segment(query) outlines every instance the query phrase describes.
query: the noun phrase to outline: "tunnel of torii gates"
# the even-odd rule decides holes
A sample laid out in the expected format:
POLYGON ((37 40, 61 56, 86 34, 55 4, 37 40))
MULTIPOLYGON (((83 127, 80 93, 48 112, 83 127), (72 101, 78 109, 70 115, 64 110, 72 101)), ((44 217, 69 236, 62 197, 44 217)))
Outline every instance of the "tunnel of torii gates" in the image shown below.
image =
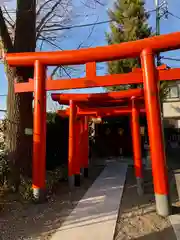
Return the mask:
POLYGON ((121 92, 113 92, 97 94, 52 94, 52 99, 64 105, 70 105, 70 107, 64 110, 58 110, 58 115, 62 117, 69 117, 69 168, 70 176, 75 176, 74 181, 76 182, 72 184, 79 186, 80 184, 80 177, 81 169, 83 169, 84 175, 86 178, 88 175, 88 146, 89 142, 88 133, 88 120, 91 118, 99 118, 112 116, 129 115, 131 116, 131 124, 133 145, 134 159, 135 174, 137 181, 137 190, 139 195, 143 195, 143 176, 141 148, 141 138, 140 134, 139 113, 145 113, 145 110, 143 100, 143 89, 136 89, 134 90, 128 90, 121 92), (128 95, 131 100, 127 101, 128 95), (112 104, 120 105, 122 106, 115 106, 112 104))
POLYGON ((169 192, 166 159, 163 138, 160 106, 158 89, 159 81, 168 80, 176 80, 180 79, 180 69, 156 69, 155 62, 155 55, 160 52, 175 50, 180 48, 180 32, 151 37, 146 39, 106 46, 100 47, 66 51, 23 53, 2 53, 3 60, 12 67, 34 67, 34 79, 29 79, 24 83, 15 83, 15 93, 30 92, 34 92, 34 110, 33 145, 33 190, 34 196, 38 201, 45 189, 46 143, 46 91, 86 88, 114 86, 125 84, 130 84, 143 83, 145 105, 151 156, 153 179, 155 195, 157 213, 162 216, 166 216, 170 214, 171 210, 169 198, 169 192), (101 76, 96 76, 96 63, 138 57, 140 57, 142 70, 137 71, 125 74, 117 74, 101 76), (86 65, 86 75, 84 78, 68 79, 61 79, 57 80, 49 79, 46 75, 46 70, 48 66, 84 65, 86 65))

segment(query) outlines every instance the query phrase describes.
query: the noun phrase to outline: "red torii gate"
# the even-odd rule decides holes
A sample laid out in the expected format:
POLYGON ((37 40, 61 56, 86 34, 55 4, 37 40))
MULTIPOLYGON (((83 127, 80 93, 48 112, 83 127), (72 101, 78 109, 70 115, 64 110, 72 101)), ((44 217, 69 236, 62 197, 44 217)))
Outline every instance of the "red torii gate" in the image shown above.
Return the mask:
MULTIPOLYGON (((91 108, 87 109, 87 108, 83 109, 79 108, 79 103, 75 102, 74 99, 83 99, 83 95, 86 102, 86 96, 90 94, 63 94, 62 99, 70 96, 72 100, 76 105, 76 129, 74 129, 74 135, 71 135, 71 131, 69 137, 69 153, 71 153, 71 148, 73 148, 72 144, 76 145, 75 149, 79 149, 81 145, 81 151, 83 152, 87 150, 86 146, 87 144, 87 139, 84 139, 84 135, 82 129, 84 117, 105 117, 110 116, 131 115, 132 138, 134 145, 133 143, 134 160, 135 174, 137 181, 137 190, 139 195, 143 195, 143 171, 142 167, 141 144, 140 134, 139 115, 141 113, 145 113, 144 106, 140 105, 137 100, 133 97, 131 101, 132 101, 131 105, 123 107, 124 106, 118 107, 101 107, 91 108), (72 137, 74 137, 74 141, 70 141, 72 137), (79 143, 78 146, 75 144, 79 143)), ((83 157, 85 156, 84 161, 81 157, 81 155, 76 154, 72 154, 72 160, 70 155, 69 161, 69 165, 73 164, 72 165, 72 170, 74 164, 79 166, 79 176, 73 170, 71 175, 75 174, 75 185, 80 183, 79 178, 80 180, 80 170, 81 166, 79 164, 82 162, 86 166, 85 173, 89 172, 87 168, 88 164, 87 154, 85 153, 83 157), (77 184, 76 182, 77 178, 77 184)), ((70 117, 69 122, 71 122, 73 117, 70 113, 72 105, 71 104, 70 108, 63 110, 58 110, 58 115, 65 117, 70 117)), ((61 102, 61 94, 52 96, 53 99, 57 99, 58 102, 61 102)), ((97 96, 101 97, 105 94, 92 94, 94 99, 98 100, 97 96)), ((121 92, 118 94, 121 95, 121 92)), ((117 92, 116 95, 117 98, 117 92)))
POLYGON ((5 54, 3 57, 8 64, 13 67, 30 66, 34 66, 34 81, 31 80, 26 83, 19 83, 15 84, 15 92, 23 92, 34 91, 34 131, 33 144, 34 148, 33 153, 33 191, 36 198, 40 198, 40 193, 45 187, 45 158, 46 120, 45 116, 46 108, 45 94, 46 90, 55 90, 94 87, 136 83, 144 82, 144 96, 147 115, 148 127, 153 174, 154 186, 157 212, 162 216, 166 216, 170 213, 169 202, 168 178, 167 176, 166 161, 163 140, 161 119, 157 80, 175 80, 179 79, 179 72, 177 69, 165 70, 159 70, 157 75, 154 61, 154 57, 156 53, 180 48, 180 32, 175 33, 153 37, 146 39, 101 47, 68 51, 47 52, 25 53, 15 53, 5 54), (141 56, 142 72, 118 75, 96 76, 96 62, 100 62, 139 57, 141 56), (86 64, 86 77, 82 79, 61 80, 57 81, 49 80, 45 81, 46 77, 46 66, 69 65, 76 65, 78 64, 86 64))
MULTIPOLYGON (((74 152, 77 147, 73 147, 77 144, 75 142, 75 138, 78 134, 78 133, 73 126, 77 126, 78 125, 78 121, 76 119, 77 116, 81 116, 81 120, 84 115, 90 116, 99 114, 99 116, 103 114, 108 116, 109 115, 120 115, 124 114, 126 115, 131 113, 132 111, 132 107, 130 106, 121 109, 117 107, 113 108, 113 110, 111 106, 111 110, 107 108, 100 108, 97 112, 97 106, 100 102, 103 104, 108 102, 105 101, 110 101, 111 105, 114 101, 119 101, 115 103, 121 103, 121 104, 126 102, 128 98, 131 98, 131 96, 135 96, 137 98, 141 98, 142 100, 143 93, 143 89, 130 89, 125 91, 119 92, 98 93, 94 94, 53 94, 51 95, 53 100, 58 102, 62 104, 69 104, 70 100, 72 101, 72 104, 69 109, 67 109, 64 111, 58 112, 62 114, 64 117, 67 113, 70 117, 69 124, 69 179, 73 179, 70 181, 72 186, 73 185, 74 179, 79 183, 80 175, 80 167, 79 170, 79 174, 77 174, 77 167, 73 165, 76 162, 77 158, 74 152), (90 108, 87 112, 79 111, 80 110, 79 106, 83 103, 85 103, 86 102, 88 104, 92 103, 96 104, 96 108, 90 108), (75 115, 70 114, 73 110, 71 109, 72 105, 76 110, 74 110, 75 114, 75 115), (73 178, 74 174, 75 178, 73 178), (76 171, 73 170, 75 169, 76 171)), ((84 123, 80 123, 81 126, 84 123)), ((76 141, 80 141, 78 140, 76 139, 76 141)), ((74 165, 78 165, 78 162, 77 164, 74 165)))
MULTIPOLYGON (((142 105, 143 89, 130 89, 125 91, 115 92, 102 93, 88 94, 52 94, 51 96, 53 100, 58 102, 61 104, 68 104, 72 101, 70 108, 62 111, 57 112, 63 116, 69 115, 69 170, 69 176, 71 180, 71 185, 73 185, 75 179, 75 185, 80 183, 80 166, 77 170, 78 162, 77 157, 74 152, 77 147, 75 141, 79 142, 78 137, 79 133, 78 122, 76 118, 81 116, 79 125, 82 125, 81 121, 83 116, 115 116, 131 114, 132 112, 132 132, 134 145, 134 153, 135 171, 137 182, 138 188, 138 193, 141 194, 143 193, 142 163, 141 154, 140 128, 139 123, 139 111, 145 113, 144 106, 137 106, 137 100, 135 103, 135 98, 141 101, 141 105, 142 105), (120 107, 114 107, 112 106, 108 108, 107 107, 103 108, 98 106, 99 103, 104 104, 111 103, 111 104, 115 101, 120 104, 126 103, 129 98, 130 100, 133 95, 133 98, 131 104, 128 103, 128 106, 120 107), (83 103, 90 105, 93 103, 96 104, 96 107, 87 109, 80 109, 83 103), (76 108, 75 115, 71 115, 72 111, 71 107, 76 108), (77 130, 73 127, 72 127, 71 123, 76 126, 77 130), (79 168, 79 175, 77 173, 79 168)), ((84 171, 87 172, 87 167, 84 171)))

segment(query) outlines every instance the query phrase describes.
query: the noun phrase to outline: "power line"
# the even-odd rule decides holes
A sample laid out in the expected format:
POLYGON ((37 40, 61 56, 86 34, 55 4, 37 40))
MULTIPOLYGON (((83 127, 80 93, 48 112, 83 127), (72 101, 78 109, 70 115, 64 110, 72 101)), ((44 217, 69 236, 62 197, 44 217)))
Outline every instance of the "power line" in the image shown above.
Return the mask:
POLYGON ((0 94, 0 97, 6 97, 8 95, 6 94, 0 94))
MULTIPOLYGON (((113 22, 116 22, 116 20, 108 20, 104 21, 101 21, 92 23, 77 25, 68 26, 60 27, 55 27, 54 26, 53 31, 60 30, 65 30, 77 28, 80 28, 92 26, 100 25, 113 22)), ((155 9, 153 10, 151 10, 146 13, 151 13, 156 11, 155 9)), ((130 17, 123 17, 120 19, 125 19, 130 17)), ((51 24, 54 22, 50 22, 51 24)), ((49 31, 48 28, 47 31, 49 31)))
MULTIPOLYGON (((82 24, 78 25, 66 26, 58 27, 57 30, 65 30, 77 28, 80 28, 92 26, 100 25, 113 22, 116 22, 116 20, 108 20, 104 21, 101 21, 93 23, 82 24)), ((145 13, 151 13, 156 11, 156 9, 152 9, 154 10, 150 10, 145 13)), ((129 17, 127 17, 122 17, 122 19, 125 19, 129 17)), ((56 22, 50 22, 51 24, 54 23, 58 23, 56 22)), ((56 27, 53 29, 56 30, 56 27)))
MULTIPOLYGON (((116 22, 116 20, 107 20, 105 21, 101 21, 93 23, 86 24, 76 25, 68 26, 60 27, 59 29, 63 30, 75 28, 79 28, 98 25, 109 23, 112 22, 116 22)), ((153 9, 146 12, 147 13, 151 13, 156 11, 156 9, 153 9)), ((125 16, 120 19, 125 19, 130 17, 125 17, 125 16)))
POLYGON ((161 59, 169 60, 174 61, 180 61, 180 58, 178 58, 166 57, 162 56, 161 59))
MULTIPOLYGON (((10 9, 6 11, 2 10, 3 13, 8 13, 6 12, 11 13, 17 13, 17 10, 15 9, 10 9)), ((34 10, 31 9, 27 9, 29 10, 20 10, 20 12, 30 12, 34 10)), ((153 10, 148 10, 147 13, 153 12, 157 9, 151 9, 153 10)), ((81 16, 81 15, 80 14, 80 16, 81 16)))
POLYGON ((180 17, 179 17, 176 15, 168 11, 168 14, 180 20, 180 17))
POLYGON ((86 24, 76 25, 68 26, 57 28, 59 30, 66 30, 70 29, 79 28, 93 26, 100 25, 112 22, 116 22, 113 20, 105 20, 107 21, 103 21, 92 23, 86 24))

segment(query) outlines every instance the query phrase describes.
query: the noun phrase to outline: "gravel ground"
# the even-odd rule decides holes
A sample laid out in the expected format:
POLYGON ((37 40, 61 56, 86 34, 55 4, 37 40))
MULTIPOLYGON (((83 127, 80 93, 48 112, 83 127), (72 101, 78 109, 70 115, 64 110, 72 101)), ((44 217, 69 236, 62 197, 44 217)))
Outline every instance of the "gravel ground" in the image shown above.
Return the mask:
MULTIPOLYGON (((0 212, 0 240, 26 240, 31 239, 36 240, 49 240, 53 234, 60 225, 64 218, 66 216, 71 213, 72 210, 93 182, 103 168, 103 166, 95 167, 91 173, 89 179, 85 180, 81 188, 76 189, 71 193, 67 191, 67 183, 60 183, 57 191, 46 203, 39 205, 21 203, 15 196, 12 196, 8 199, 0 199, 3 208, 0 212)), ((136 184, 133 169, 129 167, 127 174, 127 178, 120 210, 116 229, 115 240, 137 239, 142 240, 147 240, 149 239, 154 240, 159 239, 176 240, 175 235, 168 219, 157 216, 155 209, 151 178, 151 174, 146 171, 145 188, 146 193, 143 197, 139 197, 136 192, 136 184)), ((174 193, 174 183, 172 183, 172 188, 174 193)))
MULTIPOLYGON (((166 240, 175 240, 176 238, 170 222, 168 218, 163 218, 157 215, 155 210, 155 206, 153 194, 153 189, 152 182, 151 171, 145 171, 145 194, 143 197, 139 197, 136 190, 136 180, 135 180, 133 168, 129 168, 127 174, 126 182, 123 196, 117 224, 115 236, 115 240, 126 240, 130 239, 147 240, 157 240, 161 239, 166 240)), ((174 185, 172 181, 171 186, 174 189, 174 185)))
POLYGON ((12 195, 5 199, 0 198, 0 205, 3 205, 3 211, 1 208, 0 215, 0 240, 50 240, 52 235, 61 224, 64 218, 69 215, 78 202, 83 196, 87 190, 102 170, 104 166, 99 166, 90 171, 90 175, 89 179, 84 179, 82 184, 80 188, 75 188, 72 192, 68 192, 68 183, 60 183, 57 190, 51 198, 49 198, 47 202, 43 204, 36 204, 38 205, 20 202, 17 196, 12 195))

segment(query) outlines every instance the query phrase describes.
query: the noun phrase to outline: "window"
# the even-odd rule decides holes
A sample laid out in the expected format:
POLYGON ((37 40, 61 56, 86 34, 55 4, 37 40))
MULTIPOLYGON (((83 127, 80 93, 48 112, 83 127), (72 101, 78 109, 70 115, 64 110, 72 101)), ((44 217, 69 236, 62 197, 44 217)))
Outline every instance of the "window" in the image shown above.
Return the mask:
POLYGON ((170 86, 168 89, 167 97, 165 98, 170 99, 179 98, 179 90, 178 85, 172 85, 174 86, 170 86))

